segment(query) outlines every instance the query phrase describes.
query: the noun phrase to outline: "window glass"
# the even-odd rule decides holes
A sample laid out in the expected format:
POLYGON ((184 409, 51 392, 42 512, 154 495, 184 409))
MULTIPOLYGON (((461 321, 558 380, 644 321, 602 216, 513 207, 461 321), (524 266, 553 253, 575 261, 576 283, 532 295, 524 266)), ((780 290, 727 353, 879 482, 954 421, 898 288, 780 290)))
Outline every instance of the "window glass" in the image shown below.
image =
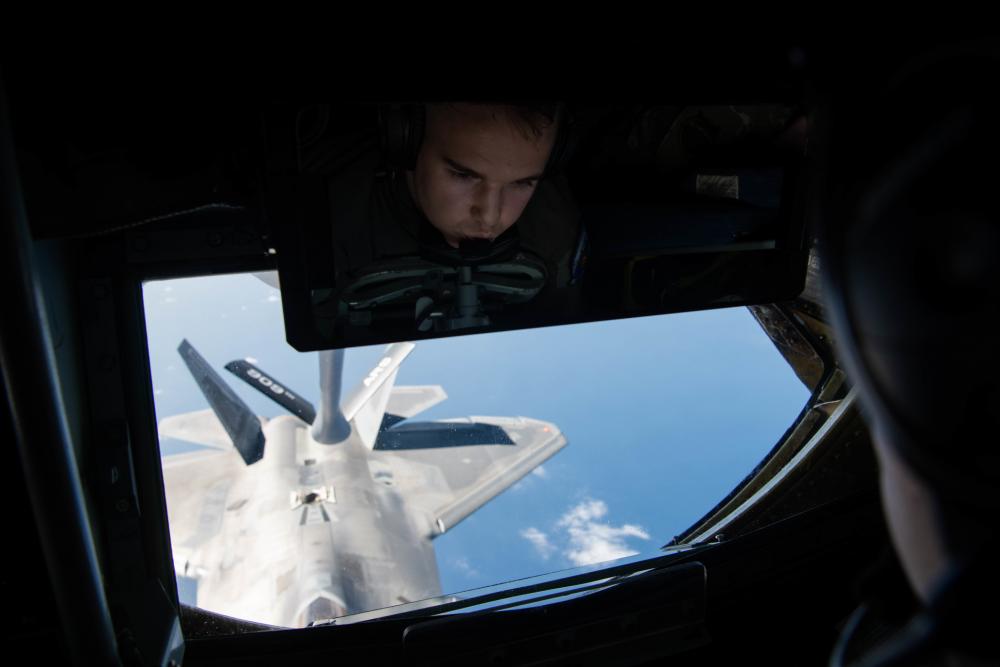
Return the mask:
POLYGON ((327 405, 359 404, 351 437, 335 445, 313 443, 316 430, 271 398, 290 396, 323 412, 320 353, 299 353, 285 343, 279 291, 252 274, 148 282, 144 289, 150 357, 175 560, 182 602, 250 620, 293 627, 337 615, 446 595, 508 580, 631 556, 659 554, 659 548, 710 510, 757 466, 799 414, 810 394, 746 307, 423 341, 411 349, 378 347, 347 349, 341 363, 340 399, 327 405), (248 466, 233 446, 231 434, 213 418, 207 400, 178 349, 184 339, 253 415, 264 417, 264 458, 248 466), (386 418, 387 413, 423 406, 427 408, 404 419, 386 418), (247 361, 234 373, 224 369, 233 360, 247 361), (365 397, 366 383, 386 391, 365 397))

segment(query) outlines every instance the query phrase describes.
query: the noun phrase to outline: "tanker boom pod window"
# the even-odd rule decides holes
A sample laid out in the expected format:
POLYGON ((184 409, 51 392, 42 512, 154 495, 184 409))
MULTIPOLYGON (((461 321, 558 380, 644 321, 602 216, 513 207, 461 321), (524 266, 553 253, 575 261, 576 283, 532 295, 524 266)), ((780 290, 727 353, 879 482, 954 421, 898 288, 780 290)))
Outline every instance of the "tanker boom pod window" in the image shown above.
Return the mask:
POLYGON ((275 626, 294 627, 379 609, 431 606, 474 595, 462 591, 629 557, 639 559, 661 554, 661 547, 713 508, 761 463, 801 412, 811 392, 760 326, 768 319, 743 307, 315 352, 299 353, 285 342, 279 291, 254 275, 242 274, 146 282, 144 292, 150 358, 174 561, 182 600, 210 611, 275 626), (233 441, 258 448, 259 460, 242 456, 233 441))

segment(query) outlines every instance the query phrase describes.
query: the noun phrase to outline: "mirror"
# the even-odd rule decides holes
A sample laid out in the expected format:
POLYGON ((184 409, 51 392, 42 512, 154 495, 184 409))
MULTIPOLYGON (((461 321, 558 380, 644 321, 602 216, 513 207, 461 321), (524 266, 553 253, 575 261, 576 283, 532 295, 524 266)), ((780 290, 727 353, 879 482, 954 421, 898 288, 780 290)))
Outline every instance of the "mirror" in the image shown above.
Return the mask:
POLYGON ((287 341, 302 351, 780 301, 794 298, 803 288, 808 251, 802 214, 796 209, 805 142, 805 113, 794 101, 724 105, 611 105, 466 101, 398 104, 314 104, 277 107, 268 119, 270 142, 265 206, 275 232, 287 341))

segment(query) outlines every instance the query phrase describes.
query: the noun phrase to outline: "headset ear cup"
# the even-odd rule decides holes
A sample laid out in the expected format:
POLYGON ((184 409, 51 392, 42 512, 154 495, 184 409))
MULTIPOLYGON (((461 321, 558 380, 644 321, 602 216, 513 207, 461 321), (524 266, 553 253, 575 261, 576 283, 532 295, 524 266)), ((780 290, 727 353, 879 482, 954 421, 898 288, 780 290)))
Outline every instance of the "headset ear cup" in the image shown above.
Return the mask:
POLYGON ((556 138, 544 171, 546 177, 557 173, 566 167, 571 156, 575 134, 573 130, 573 118, 567 111, 563 110, 560 115, 556 138))
POLYGON ((398 157, 400 153, 401 131, 400 109, 394 105, 379 105, 378 110, 378 121, 380 145, 384 163, 386 168, 393 169, 398 161, 398 157))
POLYGON ((424 105, 420 104, 395 104, 379 106, 379 125, 381 145, 386 168, 390 170, 414 170, 424 131, 425 119, 424 105))
POLYGON ((415 169, 418 155, 422 142, 425 129, 426 119, 426 110, 424 104, 415 104, 411 105, 406 105, 408 124, 407 141, 405 155, 404 168, 411 171, 415 169))

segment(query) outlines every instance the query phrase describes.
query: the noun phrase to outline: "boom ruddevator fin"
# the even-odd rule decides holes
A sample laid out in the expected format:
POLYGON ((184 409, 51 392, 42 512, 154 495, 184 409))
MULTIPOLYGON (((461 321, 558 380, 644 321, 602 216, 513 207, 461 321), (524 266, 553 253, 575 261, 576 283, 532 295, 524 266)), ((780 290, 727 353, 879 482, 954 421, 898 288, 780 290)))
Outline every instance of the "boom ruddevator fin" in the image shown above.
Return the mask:
POLYGON ((178 347, 178 351, 213 411, 219 420, 246 464, 251 465, 263 457, 265 440, 259 419, 210 366, 185 338, 178 347))
POLYGON ((225 368, 245 382, 308 424, 312 424, 316 417, 316 410, 311 403, 288 390, 287 386, 279 382, 270 375, 249 362, 244 360, 234 360, 226 364, 225 368))
POLYGON ((415 347, 412 342, 393 343, 387 347, 382 358, 363 380, 355 388, 342 404, 342 411, 345 419, 353 425, 362 442, 369 450, 374 447, 379 434, 383 429, 383 420, 400 365, 415 347))

